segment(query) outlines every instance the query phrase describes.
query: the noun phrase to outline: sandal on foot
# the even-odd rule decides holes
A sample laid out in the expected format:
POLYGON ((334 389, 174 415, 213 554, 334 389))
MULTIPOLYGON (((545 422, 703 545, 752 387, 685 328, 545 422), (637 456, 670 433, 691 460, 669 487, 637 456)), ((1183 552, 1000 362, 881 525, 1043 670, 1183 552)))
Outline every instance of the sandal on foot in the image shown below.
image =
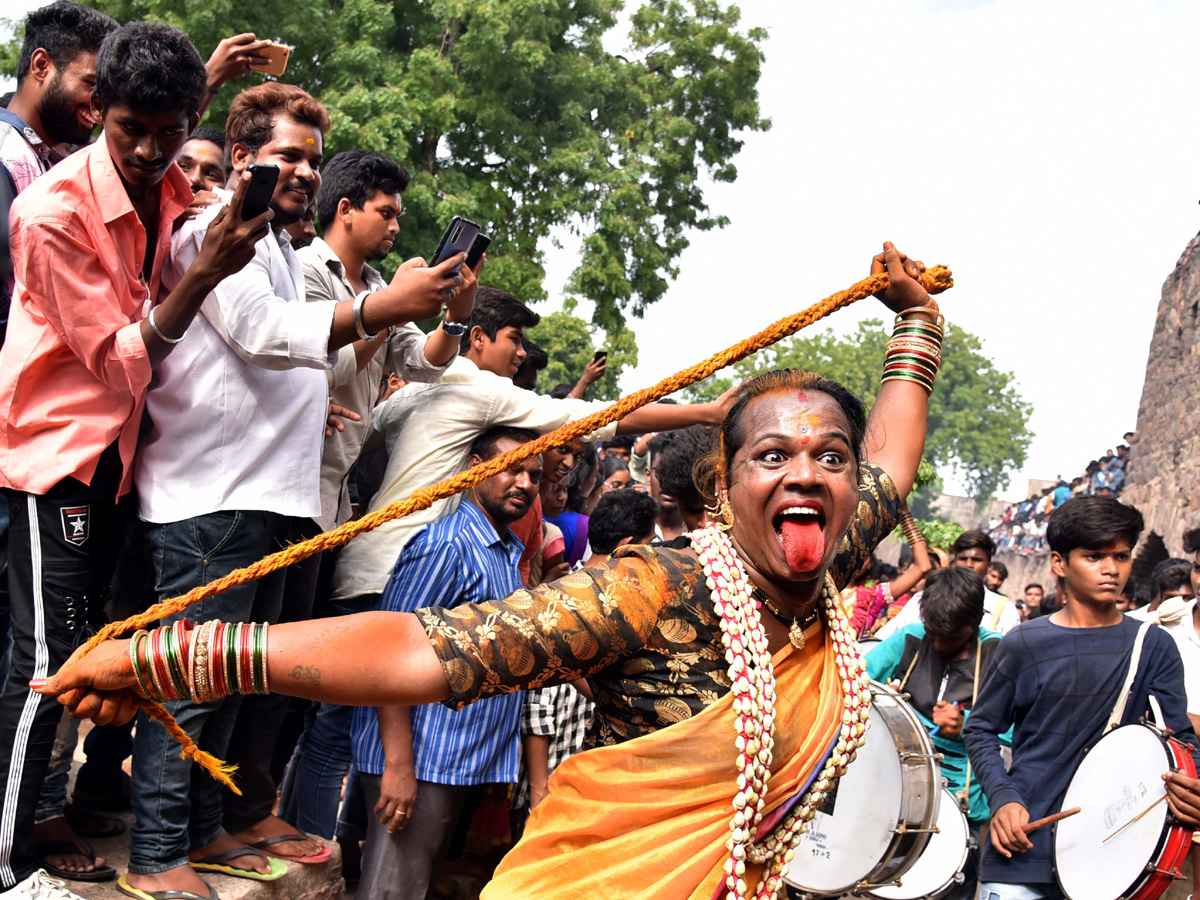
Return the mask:
POLYGON ((269 856, 250 846, 245 846, 218 853, 190 863, 194 870, 205 872, 212 872, 249 880, 262 881, 275 881, 288 873, 288 867, 281 859, 269 856), (267 861, 270 867, 269 873, 262 873, 252 869, 244 869, 225 864, 230 860, 244 856, 257 856, 267 861))
POLYGON ((118 891, 124 895, 142 900, 219 900, 218 894, 214 888, 206 883, 210 895, 206 898, 192 892, 178 890, 144 891, 129 885, 124 874, 118 880, 116 886, 118 891))
POLYGON ((90 850, 85 850, 83 845, 72 841, 57 840, 38 843, 30 847, 30 852, 40 860, 42 868, 55 878, 84 882, 102 882, 112 880, 116 875, 116 870, 107 865, 96 868, 88 872, 74 872, 51 866, 45 858, 52 855, 77 855, 86 857, 95 865, 95 853, 90 850))
POLYGON ((281 843, 298 841, 311 840, 310 836, 302 832, 289 835, 276 836, 249 844, 250 847, 260 850, 268 850, 275 857, 291 862, 314 865, 326 862, 332 857, 332 847, 326 845, 319 853, 304 857, 288 856, 273 853, 267 849, 281 843))

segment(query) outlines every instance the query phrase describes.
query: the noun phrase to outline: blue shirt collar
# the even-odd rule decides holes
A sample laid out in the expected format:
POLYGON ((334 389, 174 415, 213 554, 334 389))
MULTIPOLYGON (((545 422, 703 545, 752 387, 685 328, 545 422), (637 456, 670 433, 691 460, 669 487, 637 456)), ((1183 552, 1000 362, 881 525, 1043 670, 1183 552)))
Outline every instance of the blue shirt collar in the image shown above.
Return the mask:
POLYGON ((468 499, 464 498, 461 503, 458 511, 465 521, 465 525, 479 541, 481 545, 491 547, 503 547, 511 552, 515 547, 518 553, 524 550, 524 545, 511 529, 507 530, 505 536, 501 538, 496 529, 480 508, 468 499))

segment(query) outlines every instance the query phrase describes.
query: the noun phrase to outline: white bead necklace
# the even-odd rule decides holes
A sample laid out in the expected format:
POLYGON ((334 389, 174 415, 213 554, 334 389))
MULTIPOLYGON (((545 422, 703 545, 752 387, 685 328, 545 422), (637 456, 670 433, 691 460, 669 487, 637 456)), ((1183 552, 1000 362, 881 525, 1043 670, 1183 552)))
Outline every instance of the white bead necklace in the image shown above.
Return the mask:
POLYGON ((870 681, 830 575, 826 574, 821 601, 843 683, 842 727, 834 750, 807 792, 770 834, 756 842, 755 833, 763 817, 774 744, 775 682, 770 651, 751 583, 728 536, 711 526, 688 535, 705 570, 706 580, 720 623, 734 698, 738 779, 727 846, 731 854, 725 865, 726 900, 769 900, 778 896, 784 870, 794 857, 795 848, 825 797, 864 742, 871 701, 870 681), (767 865, 752 893, 744 879, 747 864, 767 865))

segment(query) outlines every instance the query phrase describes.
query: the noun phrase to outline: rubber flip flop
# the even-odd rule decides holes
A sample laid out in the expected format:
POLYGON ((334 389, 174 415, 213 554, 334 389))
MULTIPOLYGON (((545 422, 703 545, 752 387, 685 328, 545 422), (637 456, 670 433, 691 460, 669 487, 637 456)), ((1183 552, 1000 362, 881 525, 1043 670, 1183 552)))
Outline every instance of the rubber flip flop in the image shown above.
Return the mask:
POLYGON ((52 855, 77 855, 86 857, 95 865, 95 853, 84 849, 82 845, 71 841, 59 840, 42 842, 32 846, 29 851, 40 860, 41 865, 51 876, 62 879, 83 882, 100 882, 109 881, 116 877, 116 870, 107 865, 95 869, 89 872, 76 872, 60 869, 47 863, 44 857, 52 855))
POLYGON ((206 857, 201 860, 189 863, 194 870, 222 874, 232 877, 264 882, 277 880, 287 874, 289 868, 281 859, 270 857, 256 849, 248 846, 244 846, 206 857), (260 857, 268 862, 270 869, 268 873, 263 873, 250 869, 243 869, 224 864, 229 860, 250 855, 260 857))
POLYGON ((219 900, 216 890, 206 882, 210 895, 206 898, 192 892, 178 890, 144 891, 130 886, 126 879, 126 875, 122 875, 118 880, 116 886, 118 891, 124 895, 142 900, 219 900))
MULTIPOLYGON (((314 865, 326 862, 331 858, 333 851, 331 846, 324 846, 321 852, 304 857, 287 856, 271 853, 277 858, 292 862, 314 865)), ((259 850, 264 850, 281 843, 298 841, 311 840, 310 836, 303 832, 299 832, 295 834, 271 837, 248 845, 259 850)))

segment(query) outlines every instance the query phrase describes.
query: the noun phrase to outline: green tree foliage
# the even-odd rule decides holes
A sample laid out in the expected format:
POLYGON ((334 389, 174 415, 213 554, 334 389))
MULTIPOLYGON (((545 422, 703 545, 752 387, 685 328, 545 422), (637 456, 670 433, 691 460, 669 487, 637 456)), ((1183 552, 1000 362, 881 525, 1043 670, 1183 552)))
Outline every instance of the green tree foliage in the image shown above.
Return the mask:
MULTIPOLYGON (((973 497, 985 499, 1007 486, 1011 474, 1023 465, 1032 435, 1027 426, 1031 408, 1016 392, 1012 374, 1000 371, 983 353, 979 337, 947 324, 943 353, 943 362, 930 403, 925 458, 936 469, 950 467, 962 474, 973 497)), ((690 392, 692 400, 712 399, 734 382, 774 368, 793 367, 814 371, 838 381, 859 395, 869 407, 878 395, 886 346, 891 334, 880 320, 866 320, 851 334, 841 338, 829 330, 810 336, 793 336, 737 364, 734 376, 710 379, 690 392)))
MULTIPOLYGON (((403 161, 413 175, 397 245, 408 255, 431 255, 445 223, 456 213, 479 222, 493 239, 485 281, 531 301, 545 297, 542 242, 556 227, 583 236, 583 251, 569 288, 595 302, 595 323, 611 331, 663 296, 692 229, 707 230, 727 223, 706 204, 701 179, 733 182, 743 133, 770 127, 759 113, 757 91, 765 29, 741 27, 739 8, 713 0, 648 0, 626 17, 623 0, 199 0, 90 0, 118 20, 147 19, 169 22, 187 32, 205 57, 226 36, 248 31, 294 47, 285 79, 314 93, 332 112, 327 154, 355 147, 384 151, 403 161), (621 41, 618 25, 629 30, 621 53, 608 49, 621 41)), ((223 88, 205 122, 221 127, 235 91, 262 79, 252 74, 223 88)))
MULTIPOLYGON (((963 532, 964 528, 958 522, 942 519, 915 519, 916 524, 929 547, 949 551, 952 545, 963 532)), ((904 535, 900 528, 896 528, 892 536, 897 541, 905 541, 904 535)))
POLYGON ((539 375, 538 390, 547 393, 557 385, 563 383, 574 385, 597 350, 604 350, 608 352, 606 375, 589 388, 587 399, 615 400, 621 396, 618 386, 619 376, 625 368, 637 365, 637 347, 633 331, 622 327, 608 334, 575 314, 576 303, 568 299, 562 310, 543 316, 540 324, 528 332, 528 337, 548 352, 549 365, 539 375))

